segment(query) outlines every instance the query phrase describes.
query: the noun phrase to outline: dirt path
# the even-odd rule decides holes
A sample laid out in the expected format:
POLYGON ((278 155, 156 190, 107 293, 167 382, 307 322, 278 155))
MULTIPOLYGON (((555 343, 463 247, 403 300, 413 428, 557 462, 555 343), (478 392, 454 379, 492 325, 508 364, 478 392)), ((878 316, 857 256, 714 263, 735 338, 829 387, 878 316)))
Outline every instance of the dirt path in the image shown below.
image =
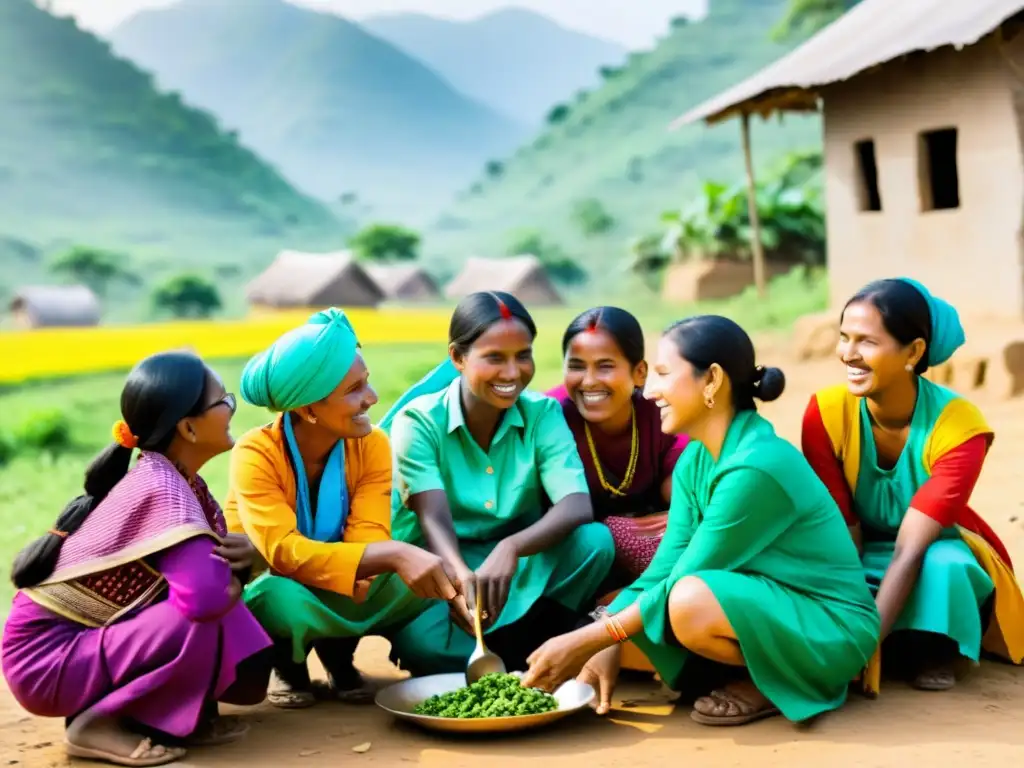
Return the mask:
MULTIPOLYGON (((626 765, 636 768, 690 764, 708 768, 756 765, 760 768, 876 767, 909 764, 968 765, 972 768, 1012 764, 1024 753, 1024 676, 1010 666, 985 663, 949 693, 919 693, 892 682, 873 703, 854 695, 845 708, 808 727, 796 727, 778 719, 738 729, 710 729, 696 725, 682 712, 674 712, 667 696, 651 683, 631 682, 620 687, 620 706, 606 719, 586 713, 548 731, 497 740, 444 739, 396 725, 373 707, 326 705, 303 712, 285 712, 264 706, 248 712, 254 728, 241 744, 193 753, 180 765, 237 768, 253 765, 293 768, 418 765, 433 768, 479 768, 496 759, 503 768, 544 766, 557 759, 558 768, 601 768, 626 765), (370 742, 366 753, 353 753, 352 747, 370 742)), ((1003 538, 1017 562, 1024 562, 1024 473, 1020 471, 1019 446, 1024 444, 1024 402, 978 401, 997 431, 997 439, 973 502, 1003 538)), ((61 723, 27 718, 6 692, 0 689, 0 766, 69 766, 61 746, 61 723)), ((810 393, 839 374, 836 364, 812 364, 786 367, 789 379, 787 395, 764 411, 787 438, 798 441, 800 416, 810 393)), ((361 645, 356 664, 372 677, 395 678, 396 672, 387 662, 387 642, 371 638, 361 645)))

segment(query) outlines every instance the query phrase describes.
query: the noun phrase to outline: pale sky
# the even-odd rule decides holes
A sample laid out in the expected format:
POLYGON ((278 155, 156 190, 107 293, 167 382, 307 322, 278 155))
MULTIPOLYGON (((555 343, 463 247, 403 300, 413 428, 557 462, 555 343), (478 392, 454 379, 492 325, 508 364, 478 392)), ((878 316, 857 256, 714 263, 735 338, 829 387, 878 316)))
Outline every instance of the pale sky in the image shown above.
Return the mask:
MULTIPOLYGON (((414 11, 442 17, 465 19, 476 17, 504 7, 514 6, 528 8, 544 14, 567 26, 616 41, 633 48, 647 47, 666 30, 668 21, 674 16, 703 14, 708 0, 294 0, 299 4, 322 9, 331 9, 353 19, 384 13, 414 11)), ((74 13, 83 27, 102 32, 114 27, 121 21, 141 9, 171 5, 175 0, 50 0, 55 11, 74 13)))

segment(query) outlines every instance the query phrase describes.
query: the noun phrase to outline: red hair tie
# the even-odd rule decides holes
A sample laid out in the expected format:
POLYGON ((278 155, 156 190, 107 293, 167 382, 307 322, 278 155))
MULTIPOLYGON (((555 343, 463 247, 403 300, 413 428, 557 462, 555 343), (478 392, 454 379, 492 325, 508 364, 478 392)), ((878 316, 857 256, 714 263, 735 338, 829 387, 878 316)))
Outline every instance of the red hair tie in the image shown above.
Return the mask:
POLYGON ((501 317, 505 320, 510 320, 513 316, 511 311, 505 303, 500 298, 496 297, 496 299, 501 317))

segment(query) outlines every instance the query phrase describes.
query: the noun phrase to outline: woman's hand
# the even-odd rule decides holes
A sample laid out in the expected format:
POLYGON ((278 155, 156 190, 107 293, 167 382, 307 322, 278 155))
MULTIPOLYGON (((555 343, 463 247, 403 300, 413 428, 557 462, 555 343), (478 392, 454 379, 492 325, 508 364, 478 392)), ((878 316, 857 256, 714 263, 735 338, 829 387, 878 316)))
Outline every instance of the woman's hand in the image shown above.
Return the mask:
POLYGON ((607 648, 610 641, 602 634, 606 631, 598 623, 550 639, 533 652, 527 659, 528 669, 522 680, 524 686, 538 688, 552 692, 568 680, 581 674, 585 666, 592 657, 607 648))
POLYGON ((458 593, 446 573, 442 559, 437 555, 410 544, 403 544, 394 559, 394 571, 417 596, 426 599, 438 599, 449 601, 455 598, 458 593))
POLYGON ((475 637, 475 630, 474 626, 473 613, 469 608, 466 598, 462 594, 458 594, 454 599, 449 602, 449 611, 452 621, 463 631, 472 637, 475 637))
POLYGON ((228 591, 230 602, 233 606, 243 596, 243 587, 239 579, 232 576, 228 591))
MULTIPOLYGON (((506 539, 499 542, 475 573, 475 590, 479 592, 482 608, 485 614, 481 616, 483 628, 489 627, 497 620, 507 601, 512 580, 518 567, 518 554, 513 544, 506 539)), ((475 603, 469 602, 470 607, 475 610, 475 603)))
POLYGON ((223 539, 223 543, 214 549, 214 554, 227 562, 234 573, 245 571, 251 569, 258 554, 248 538, 245 534, 229 533, 223 539))
POLYGON ((586 663, 576 679, 583 683, 590 685, 597 695, 597 701, 594 707, 598 715, 605 715, 611 707, 611 699, 615 689, 621 667, 621 645, 616 644, 592 656, 586 663))
POLYGON ((354 585, 352 599, 357 604, 361 604, 365 602, 369 595, 369 592, 375 577, 367 579, 357 580, 354 585))

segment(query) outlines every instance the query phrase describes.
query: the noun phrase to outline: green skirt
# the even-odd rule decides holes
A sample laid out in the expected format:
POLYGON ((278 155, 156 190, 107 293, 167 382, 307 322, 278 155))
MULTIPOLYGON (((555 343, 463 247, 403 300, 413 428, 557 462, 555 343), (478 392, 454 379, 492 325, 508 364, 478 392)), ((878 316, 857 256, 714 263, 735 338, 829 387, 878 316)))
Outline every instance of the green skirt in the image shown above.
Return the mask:
MULTIPOLYGON (((983 634, 981 607, 994 591, 993 582, 955 530, 933 543, 926 552, 917 582, 892 630, 913 630, 939 634, 950 638, 957 643, 961 655, 975 662, 979 659, 983 634)), ((894 554, 894 542, 886 541, 865 543, 862 560, 869 586, 875 594, 894 554)))
MULTIPOLYGON (((798 722, 840 707, 846 700, 849 683, 860 672, 876 648, 880 621, 870 606, 856 606, 814 598, 784 586, 764 576, 726 571, 703 571, 691 575, 703 581, 714 594, 736 634, 748 670, 756 687, 791 721, 798 722)), ((664 591, 664 599, 640 601, 645 631, 631 639, 645 653, 668 686, 678 689, 683 683, 691 653, 677 643, 667 619, 669 589, 664 591)))
MULTIPOLYGON (((310 645, 316 640, 377 634, 386 635, 388 631, 412 620, 437 601, 428 601, 415 596, 396 574, 383 574, 373 580, 366 600, 360 603, 337 593, 308 587, 289 578, 265 573, 249 584, 244 590, 244 602, 266 631, 274 638, 288 638, 292 639, 293 659, 297 662, 304 662, 310 645)), ((447 610, 447 603, 439 603, 442 609, 447 610)))
MULTIPOLYGON (((601 523, 589 523, 578 528, 558 545, 547 551, 519 559, 518 567, 511 584, 507 602, 496 622, 486 631, 490 633, 519 621, 541 597, 548 598, 574 612, 585 608, 609 572, 614 558, 614 543, 609 529, 601 523)), ((475 640, 451 621, 448 603, 436 603, 429 606, 414 620, 390 636, 393 658, 401 662, 402 667, 417 675, 464 671, 468 659, 475 647, 475 640)), ((498 542, 459 542, 461 553, 468 567, 475 570, 482 564, 498 542)))

